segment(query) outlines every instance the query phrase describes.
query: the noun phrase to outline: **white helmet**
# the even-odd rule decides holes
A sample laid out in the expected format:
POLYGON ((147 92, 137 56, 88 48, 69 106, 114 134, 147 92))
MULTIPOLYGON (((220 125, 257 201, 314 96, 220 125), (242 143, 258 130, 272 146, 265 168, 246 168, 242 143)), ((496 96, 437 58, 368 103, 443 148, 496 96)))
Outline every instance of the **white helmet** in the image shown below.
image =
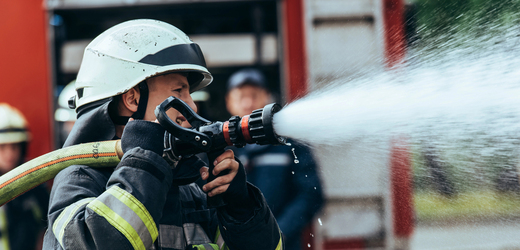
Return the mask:
POLYGON ((20 111, 6 103, 0 103, 0 144, 14 143, 25 142, 29 141, 30 135, 28 131, 28 125, 26 120, 20 111))
POLYGON ((63 88, 58 98, 58 107, 55 112, 55 120, 59 122, 72 122, 76 120, 76 114, 74 110, 69 107, 68 102, 71 97, 74 97, 75 93, 75 80, 73 80, 63 88))
POLYGON ((198 45, 192 42, 187 35, 177 28, 164 22, 146 19, 139 19, 125 22, 112 27, 98 36, 86 47, 81 66, 76 81, 76 92, 75 105, 77 109, 86 104, 124 93, 145 80, 151 77, 172 72, 194 72, 195 74, 189 73, 188 78, 191 93, 210 84, 213 78, 207 69, 203 55, 198 45))

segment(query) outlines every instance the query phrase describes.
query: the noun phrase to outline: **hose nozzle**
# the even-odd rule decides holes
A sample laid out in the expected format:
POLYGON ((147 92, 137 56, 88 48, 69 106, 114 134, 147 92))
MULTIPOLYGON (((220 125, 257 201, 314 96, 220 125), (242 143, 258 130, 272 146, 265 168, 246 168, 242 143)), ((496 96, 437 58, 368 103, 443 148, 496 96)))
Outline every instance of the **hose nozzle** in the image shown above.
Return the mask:
POLYGON ((159 123, 168 131, 165 135, 165 154, 170 158, 179 160, 181 156, 213 151, 230 146, 242 147, 246 144, 275 145, 285 145, 287 139, 276 134, 273 125, 273 117, 275 113, 281 110, 281 106, 275 103, 266 105, 264 108, 255 110, 249 115, 243 117, 235 116, 224 122, 211 122, 201 117, 192 110, 188 105, 178 98, 173 97, 169 97, 155 109, 155 113, 159 123), (165 113, 170 108, 175 108, 184 116, 193 127, 190 129, 182 127, 171 120, 165 113))
POLYGON ((232 117, 232 118, 224 123, 224 135, 229 146, 234 146, 241 147, 247 144, 258 144, 263 145, 270 144, 272 145, 285 144, 287 139, 276 134, 273 125, 273 115, 281 109, 280 105, 273 103, 267 105, 262 109, 254 110, 252 113, 241 118, 237 116, 232 117))

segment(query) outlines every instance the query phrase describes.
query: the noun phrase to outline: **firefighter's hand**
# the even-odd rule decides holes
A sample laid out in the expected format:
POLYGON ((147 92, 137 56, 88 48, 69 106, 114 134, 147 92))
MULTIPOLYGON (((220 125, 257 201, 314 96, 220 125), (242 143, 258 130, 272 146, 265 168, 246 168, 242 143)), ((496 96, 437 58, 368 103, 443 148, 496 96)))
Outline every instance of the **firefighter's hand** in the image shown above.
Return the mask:
POLYGON ((146 150, 150 150, 162 156, 163 148, 164 148, 163 141, 165 129, 161 125, 157 123, 143 120, 133 120, 132 117, 124 128, 121 138, 121 144, 123 152, 127 153, 126 152, 136 147, 139 147, 146 150))
MULTIPOLYGON (((233 151, 228 149, 224 153, 217 157, 214 163, 213 176, 219 176, 212 181, 203 186, 203 190, 211 197, 220 194, 224 193, 229 190, 230 185, 234 180, 239 172, 240 164, 235 160, 233 151), (217 175, 226 170, 228 170, 228 173, 221 176, 217 175)), ((207 166, 200 169, 201 176, 203 180, 207 180, 209 176, 208 170, 207 166)))
MULTIPOLYGON (((226 173, 203 186, 203 190, 211 197, 216 195, 221 194, 223 199, 227 204, 224 208, 227 213, 239 221, 246 221, 252 217, 254 213, 255 203, 249 196, 249 191, 247 186, 245 169, 242 164, 235 160, 233 151, 227 150, 215 160, 214 165, 215 167, 213 173, 216 176, 224 171, 226 173)), ((201 175, 204 180, 207 180, 209 176, 208 172, 208 168, 201 168, 201 175)))

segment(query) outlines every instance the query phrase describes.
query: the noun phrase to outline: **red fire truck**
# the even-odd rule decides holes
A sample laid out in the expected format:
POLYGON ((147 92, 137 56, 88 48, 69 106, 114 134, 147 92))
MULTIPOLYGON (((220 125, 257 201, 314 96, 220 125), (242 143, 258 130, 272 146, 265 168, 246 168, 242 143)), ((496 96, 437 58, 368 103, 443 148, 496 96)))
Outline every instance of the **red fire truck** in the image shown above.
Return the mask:
MULTIPOLYGON (((261 68, 266 74, 272 88, 280 90, 279 102, 288 103, 333 80, 347 79, 360 71, 374 68, 390 70, 405 59, 404 0, 201 0, 26 0, 22 1, 1 1, 0 10, 5 20, 0 26, 1 35, 0 46, 2 57, 0 69, 3 80, 0 96, 0 102, 7 102, 21 110, 28 118, 33 136, 29 149, 30 159, 60 147, 57 141, 56 124, 52 117, 56 104, 57 92, 76 77, 84 47, 99 33, 120 22, 137 18, 152 18, 169 22, 184 31, 203 48, 209 69, 216 78, 207 90, 214 95, 223 95, 225 82, 231 73, 242 67, 253 66, 261 68)), ((309 249, 407 249, 414 228, 410 160, 405 136, 388 142, 388 154, 372 153, 352 145, 339 154, 326 147, 316 149, 326 200, 326 205, 305 234, 304 248, 309 249)), ((212 114, 212 119, 221 120, 228 118, 222 100, 210 100, 207 112, 212 114)))

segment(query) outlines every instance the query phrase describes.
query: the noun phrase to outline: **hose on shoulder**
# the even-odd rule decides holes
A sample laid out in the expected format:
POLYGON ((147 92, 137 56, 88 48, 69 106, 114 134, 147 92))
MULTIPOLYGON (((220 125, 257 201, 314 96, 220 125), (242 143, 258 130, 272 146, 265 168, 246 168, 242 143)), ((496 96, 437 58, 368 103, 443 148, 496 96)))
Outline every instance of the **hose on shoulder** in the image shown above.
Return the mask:
POLYGON ((94 142, 76 145, 56 150, 36 158, 23 164, 1 176, 0 177, 0 206, 1 206, 22 194, 39 185, 53 178, 62 170, 72 165, 86 165, 97 168, 110 167, 116 166, 120 161, 123 155, 119 139, 111 141, 94 142))

